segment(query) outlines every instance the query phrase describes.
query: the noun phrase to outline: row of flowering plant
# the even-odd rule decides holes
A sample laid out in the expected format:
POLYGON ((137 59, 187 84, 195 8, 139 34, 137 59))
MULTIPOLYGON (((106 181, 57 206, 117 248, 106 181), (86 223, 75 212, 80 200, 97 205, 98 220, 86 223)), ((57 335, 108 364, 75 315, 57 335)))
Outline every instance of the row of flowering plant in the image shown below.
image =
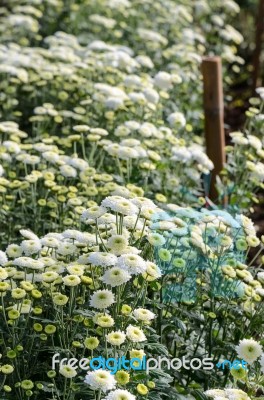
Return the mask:
POLYGON ((137 363, 132 371, 116 370, 114 374, 106 368, 89 368, 89 361, 93 358, 117 358, 136 359, 138 364, 144 357, 154 357, 160 355, 167 355, 167 350, 160 342, 152 325, 156 315, 150 310, 148 297, 155 295, 156 281, 161 275, 159 267, 153 262, 139 255, 144 247, 143 240, 147 234, 151 214, 156 207, 152 201, 145 198, 135 198, 130 201, 120 196, 111 196, 104 199, 101 205, 88 208, 82 215, 83 230, 67 229, 60 233, 51 232, 40 238, 30 230, 21 230, 21 234, 24 238, 20 244, 9 244, 5 251, 0 253, 1 333, 1 375, 0 388, 1 398, 18 399, 38 398, 46 393, 49 398, 66 400, 83 398, 113 400, 134 400, 138 396, 146 396, 150 399, 162 399, 163 391, 170 392, 169 383, 171 378, 160 370, 148 375, 144 368, 140 372, 137 363), (52 366, 53 356, 59 352, 59 359, 66 358, 86 359, 86 372, 68 363, 52 366))
MULTIPOLYGON (((253 222, 243 214, 232 217, 227 211, 202 209, 198 211, 169 204, 168 210, 154 214, 151 227, 154 232, 147 237, 154 257, 163 274, 161 283, 160 300, 156 305, 159 318, 157 328, 163 340, 173 357, 179 358, 185 356, 191 358, 211 357, 215 364, 224 360, 233 360, 235 355, 235 344, 244 337, 252 337, 263 334, 262 322, 263 318, 264 283, 263 262, 263 240, 258 239, 253 222), (249 263, 248 254, 252 248, 255 252, 249 263)), ((182 369, 178 371, 171 371, 180 390, 188 392, 193 387, 199 388, 200 379, 205 388, 220 382, 225 383, 228 377, 228 371, 219 370, 214 372, 205 370, 193 371, 182 369)))
MULTIPOLYGON (((156 0, 154 7, 148 2, 122 0, 107 2, 102 0, 73 2, 49 1, 26 1, 21 5, 19 1, 11 0, 12 15, 8 6, 1 9, 0 84, 1 120, 19 124, 21 130, 26 132, 34 142, 43 141, 48 145, 60 145, 67 156, 76 155, 89 163, 89 168, 96 166, 99 172, 115 175, 119 183, 137 185, 144 189, 149 197, 159 194, 178 203, 195 204, 197 197, 203 193, 203 179, 212 169, 213 165, 204 152, 204 142, 201 136, 203 119, 201 102, 202 86, 200 76, 200 65, 202 57, 208 48, 215 54, 221 54, 226 64, 231 62, 235 71, 244 62, 236 53, 236 46, 242 42, 242 37, 230 24, 231 19, 240 11, 235 1, 196 1, 189 4, 184 1, 176 2, 156 0)), ((19 145, 24 136, 14 136, 11 128, 5 125, 0 128, 1 142, 7 142, 0 151, 0 175, 2 167, 7 170, 6 148, 12 148, 15 156, 17 150, 14 142, 19 145)), ((39 155, 31 140, 26 140, 28 147, 23 148, 34 156, 39 155)), ((76 174, 71 168, 61 168, 68 177, 74 178, 76 174)), ((51 163, 59 170, 62 165, 56 162, 57 155, 50 154, 51 163)), ((37 158, 31 163, 38 170, 37 158)), ((231 79, 229 72, 225 77, 226 82, 231 79)), ((19 180, 22 176, 12 178, 12 173, 10 179, 19 180)), ((56 227, 56 218, 53 213, 53 222, 56 227)))

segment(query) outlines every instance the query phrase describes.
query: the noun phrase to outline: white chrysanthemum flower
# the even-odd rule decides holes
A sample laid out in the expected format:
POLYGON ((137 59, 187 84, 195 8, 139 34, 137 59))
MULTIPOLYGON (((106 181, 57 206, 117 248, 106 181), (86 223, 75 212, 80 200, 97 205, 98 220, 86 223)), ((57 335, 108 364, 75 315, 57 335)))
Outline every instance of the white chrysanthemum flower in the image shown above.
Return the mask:
POLYGON ((4 268, 8 275, 8 277, 13 277, 13 276, 16 272, 17 271, 15 267, 9 266, 5 267, 4 268))
POLYGON ((202 235, 200 235, 195 232, 191 232, 191 237, 190 242, 195 246, 199 248, 202 248, 203 244, 204 246, 204 241, 202 235))
POLYGON ((104 283, 113 287, 119 286, 127 282, 131 279, 131 275, 126 271, 123 270, 118 267, 113 267, 105 272, 101 279, 104 283))
POLYGON ((124 79, 124 86, 131 87, 136 87, 140 88, 142 84, 141 82, 141 78, 137 75, 126 75, 124 79))
POLYGON ((23 240, 21 243, 21 248, 25 254, 26 256, 31 255, 37 253, 41 250, 42 246, 40 241, 39 239, 37 240, 23 240))
POLYGON ((84 133, 89 131, 90 129, 88 125, 75 125, 74 127, 73 125, 73 130, 77 132, 84 133))
POLYGON ((151 102, 149 103, 157 104, 159 101, 159 95, 157 91, 151 88, 148 88, 144 90, 143 93, 147 101, 151 102))
POLYGON ((107 213, 102 216, 98 218, 98 224, 105 225, 107 225, 115 223, 116 219, 114 215, 110 213, 107 213))
POLYGON ((110 390, 114 389, 116 385, 116 381, 113 375, 108 371, 102 369, 98 369, 98 370, 90 372, 86 375, 84 382, 90 386, 93 390, 100 390, 104 392, 105 393, 110 390))
POLYGON ((109 328, 114 326, 115 322, 113 318, 109 315, 104 313, 100 313, 96 315, 95 315, 93 319, 94 322, 98 325, 103 328, 109 328))
POLYGON ((81 265, 85 265, 89 264, 88 259, 88 255, 86 254, 84 254, 78 257, 80 258, 77 259, 77 263, 81 265))
POLYGON ((239 389, 235 389, 229 388, 231 389, 225 389, 225 396, 227 396, 229 400, 251 400, 245 392, 239 389))
MULTIPOLYGON (((49 267, 54 266, 57 262, 56 260, 51 257, 40 257, 39 260, 40 261, 44 263, 45 267, 49 267)), ((62 273, 64 269, 63 267, 62 271, 62 273)), ((58 264, 57 266, 59 267, 58 264)))
POLYGON ((64 238, 68 239, 72 239, 77 240, 77 238, 80 233, 80 231, 73 229, 68 229, 66 230, 62 233, 62 234, 64 238))
POLYGON ((7 279, 9 275, 8 274, 6 270, 4 269, 6 268, 0 267, 0 281, 3 280, 7 279))
POLYGON ((59 168, 61 175, 62 175, 67 178, 75 178, 77 176, 77 172, 76 169, 68 165, 63 165, 59 167, 59 168))
POLYGON ((75 370, 72 366, 66 365, 64 365, 60 368, 59 373, 62 375, 66 378, 69 378, 70 379, 76 376, 77 374, 76 368, 75 370))
POLYGON ((59 274, 57 272, 53 271, 47 271, 42 274, 42 278, 43 282, 51 283, 55 281, 59 276, 59 274))
POLYGON ((122 139, 120 143, 121 146, 135 147, 140 146, 140 141, 136 139, 130 138, 125 138, 127 139, 122 139))
POLYGON ((117 186, 112 192, 111 190, 111 195, 115 195, 120 196, 125 198, 129 198, 131 194, 129 189, 126 188, 121 186, 117 186))
POLYGON ((142 342, 146 340, 148 340, 147 339, 143 331, 139 328, 135 326, 131 325, 129 325, 126 330, 126 335, 129 340, 135 343, 142 342))
POLYGON ((137 206, 138 208, 142 208, 144 206, 152 207, 153 209, 157 208, 157 207, 152 200, 149 199, 144 197, 136 197, 132 199, 131 198, 131 202, 137 206))
POLYGON ((118 143, 112 143, 108 144, 108 145, 104 147, 105 151, 110 155, 114 157, 116 157, 119 149, 120 147, 118 143))
POLYGON ((264 288, 256 288, 255 292, 257 292, 255 293, 262 297, 264 298, 264 288))
POLYGON ((124 137, 129 135, 131 131, 130 131, 129 127, 128 127, 124 125, 120 125, 115 129, 114 134, 115 136, 120 137, 124 137))
POLYGON ((143 206, 140 211, 140 216, 148 220, 152 220, 153 216, 155 216, 156 213, 158 209, 154 209, 150 206, 143 206))
POLYGON ((118 259, 117 266, 133 275, 137 275, 142 273, 146 271, 146 263, 143 258, 136 254, 134 254, 128 253, 130 254, 125 254, 120 256, 118 259))
POLYGON ((147 236, 147 239, 150 244, 154 246, 161 246, 165 244, 166 240, 163 236, 158 233, 152 233, 147 236))
POLYGON ((70 265, 66 267, 66 268, 69 273, 70 274, 74 275, 81 276, 84 274, 84 266, 75 264, 71 265, 70 265))
POLYGON ((107 136, 109 135, 108 131, 102 128, 91 128, 90 131, 93 135, 94 134, 102 136, 107 136))
POLYGON ((55 238, 60 241, 61 241, 65 238, 64 237, 61 233, 53 232, 49 232, 49 233, 44 236, 47 237, 51 237, 55 238))
POLYGON ((19 231, 22 236, 26 239, 35 240, 39 240, 38 236, 34 234, 34 233, 29 230, 23 229, 22 229, 19 231))
POLYGON ((125 160, 134 159, 139 158, 139 156, 138 152, 134 149, 130 147, 126 146, 120 146, 117 152, 118 159, 119 158, 125 160))
POLYGON ((19 300, 24 298, 24 296, 25 298, 27 293, 24 289, 18 288, 11 290, 11 295, 13 299, 19 300))
POLYGON ((247 136, 249 144, 254 148, 257 150, 263 149, 262 148, 262 143, 260 139, 253 135, 249 135, 247 136))
POLYGON ((50 237, 46 237, 46 236, 41 239, 40 240, 40 241, 42 245, 47 247, 50 248, 58 248, 59 246, 59 242, 56 238, 50 237))
POLYGON ((118 234, 118 230, 116 226, 114 226, 110 229, 109 230, 109 234, 114 235, 112 236, 116 236, 123 237, 129 239, 130 235, 130 234, 129 230, 123 227, 122 230, 122 235, 120 235, 118 234))
POLYGON ((142 250, 140 250, 136 247, 132 246, 128 246, 125 248, 124 249, 122 252, 121 251, 119 255, 127 254, 131 253, 129 254, 140 254, 142 250))
POLYGON ((109 96, 105 101, 105 106, 110 109, 116 110, 121 107, 123 106, 123 99, 111 96, 109 96))
POLYGON ((12 278, 15 280, 18 279, 16 280, 21 280, 25 279, 25 272, 23 271, 18 271, 17 270, 12 274, 12 278))
POLYGON ((171 114, 170 114, 167 119, 171 127, 184 127, 186 124, 186 120, 184 116, 181 112, 175 112, 171 114))
POLYGON ((76 240, 77 240, 79 244, 84 244, 89 246, 93 246, 96 245, 96 235, 88 232, 79 232, 76 236, 76 240))
POLYGON ((16 304, 13 306, 13 310, 19 311, 21 315, 22 314, 29 314, 32 308, 31 305, 31 301, 27 299, 28 300, 24 300, 24 301, 21 306, 21 304, 16 304))
POLYGON ((39 260, 35 260, 29 257, 18 257, 13 260, 13 264, 17 266, 27 268, 39 270, 44 268, 44 263, 39 260))
POLYGON ((129 243, 126 237, 125 237, 121 235, 114 235, 108 239, 107 246, 112 252, 118 255, 122 253, 127 247, 129 243))
POLYGON ((163 220, 165 221, 161 221, 155 222, 152 224, 151 225, 151 229, 158 229, 164 231, 171 231, 173 234, 175 229, 176 230, 177 229, 175 223, 172 223, 174 222, 163 220))
POLYGON ((101 266, 105 267, 112 266, 116 265, 117 261, 117 257, 113 254, 105 252, 93 252, 89 254, 87 259, 89 263, 90 263, 97 266, 101 266))
POLYGON ((77 249, 77 248, 74 244, 66 242, 64 243, 60 243, 58 248, 57 250, 58 254, 64 255, 71 255, 75 253, 77 249))
POLYGON ((133 215, 138 214, 138 208, 130 201, 120 196, 107 196, 102 202, 102 206, 109 208, 113 211, 121 214, 128 215, 133 215))
POLYGON ((246 237, 246 241, 249 246, 251 247, 255 247, 259 246, 260 242, 260 241, 257 237, 253 235, 250 235, 246 237))
POLYGON ((65 273, 65 269, 63 265, 59 264, 54 264, 56 265, 50 265, 49 268, 48 266, 46 270, 48 271, 52 271, 57 272, 60 276, 64 271, 65 273))
POLYGON ((33 183, 37 182, 37 181, 39 178, 37 175, 32 173, 32 174, 27 175, 25 176, 25 180, 31 183, 33 183))
POLYGON ((250 271, 244 270, 243 271, 243 280, 248 283, 252 282, 254 279, 254 278, 251 273, 250 271))
POLYGON ((220 245, 224 247, 228 247, 227 248, 231 246, 233 242, 231 237, 226 235, 223 235, 220 239, 220 245))
POLYGON ((208 390, 204 392, 206 396, 211 397, 213 398, 217 396, 221 396, 225 397, 225 391, 220 389, 211 389, 209 390, 208 390))
POLYGON ((237 144, 243 146, 248 144, 248 139, 244 137, 243 133, 239 132, 233 132, 229 134, 232 139, 232 143, 237 144))
POLYGON ((8 257, 7 259, 6 253, 0 250, 0 265, 3 265, 7 263, 8 261, 8 257))
POLYGON ((84 160, 77 157, 70 159, 69 163, 70 163, 71 166, 82 171, 83 171, 89 167, 89 166, 88 162, 84 160))
POLYGON ((53 151, 46 151, 42 153, 42 157, 47 161, 51 163, 55 163, 54 164, 58 161, 60 157, 59 154, 53 151))
POLYGON ((258 272, 257 277, 258 281, 262 283, 263 285, 264 283, 264 271, 262 272, 258 272))
POLYGON ((133 313, 136 319, 140 321, 150 321, 155 318, 155 314, 152 312, 146 309, 142 308, 138 308, 133 311, 133 313))
POLYGON ((46 152, 47 151, 53 151, 57 150, 57 146, 53 145, 49 145, 42 143, 35 143, 37 144, 33 144, 33 149, 34 149, 39 152, 42 153, 46 152))
POLYGON ((154 65, 150 57, 149 57, 145 55, 140 55, 135 58, 135 59, 139 64, 145 67, 150 69, 154 68, 154 65))
POLYGON ((138 230, 142 230, 143 228, 143 224, 142 220, 141 220, 135 216, 125 216, 123 220, 123 225, 126 227, 130 229, 134 229, 134 228, 138 230))
POLYGON ((65 286, 68 286, 73 287, 78 285, 79 283, 80 285, 81 279, 80 280, 79 276, 75 275, 66 275, 66 276, 62 278, 62 280, 65 286))
POLYGON ((98 290, 91 295, 90 302, 90 306, 96 308, 100 309, 104 309, 109 307, 115 302, 115 298, 113 293, 109 290, 98 290))
POLYGON ((85 221, 88 219, 96 219, 100 217, 106 213, 107 211, 108 210, 104 207, 100 206, 92 206, 83 212, 81 216, 81 220, 85 221))
POLYGON ((152 124, 147 122, 144 122, 138 129, 139 133, 142 137, 147 138, 154 136, 156 136, 157 132, 158 132, 156 127, 152 124))
POLYGON ((253 221, 249 218, 248 217, 241 214, 236 216, 236 220, 241 224, 244 229, 246 234, 249 235, 256 236, 256 232, 253 221))
POLYGON ((119 346, 125 342, 126 338, 126 337, 125 333, 119 330, 117 331, 113 331, 106 335, 106 339, 108 343, 112 344, 114 346, 119 346))
POLYGON ((8 257, 14 258, 19 257, 22 255, 22 250, 20 246, 16 244, 10 244, 6 249, 6 253, 8 257))
POLYGON ((140 125, 140 123, 136 121, 132 120, 128 121, 127 121, 123 124, 131 131, 137 131, 135 130, 139 129, 140 125))
POLYGON ((154 263, 149 261, 147 261, 146 264, 146 270, 143 274, 143 277, 149 281, 152 281, 157 279, 161 277, 162 275, 160 268, 154 263))
POLYGON ((132 394, 126 390, 122 389, 118 389, 116 390, 111 392, 102 400, 136 400, 136 397, 132 394))
POLYGON ((138 34, 143 41, 150 42, 158 43, 164 45, 166 45, 168 42, 167 38, 163 36, 159 33, 150 29, 138 28, 137 31, 138 34))
POLYGON ((236 346, 236 350, 239 357, 239 358, 243 359, 250 364, 251 364, 259 358, 262 353, 262 346, 256 341, 252 339, 244 339, 240 341, 238 346, 236 346))
POLYGON ((142 360, 146 354, 143 349, 135 349, 131 348, 133 349, 129 351, 130 359, 134 358, 138 358, 138 359, 142 360))
POLYGON ((26 164, 35 166, 36 164, 40 163, 40 157, 32 155, 27 154, 25 158, 23 160, 24 163, 26 164))
POLYGON ((161 71, 157 73, 154 78, 154 85, 158 87, 159 89, 163 90, 167 90, 172 88, 172 76, 168 73, 164 71, 161 71))

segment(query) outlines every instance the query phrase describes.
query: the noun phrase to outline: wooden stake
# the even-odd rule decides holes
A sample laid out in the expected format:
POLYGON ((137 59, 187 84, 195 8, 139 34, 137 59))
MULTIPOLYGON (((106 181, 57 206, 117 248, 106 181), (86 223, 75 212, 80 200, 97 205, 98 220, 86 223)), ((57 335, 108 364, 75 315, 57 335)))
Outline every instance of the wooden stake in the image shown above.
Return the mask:
POLYGON ((264 0, 259 0, 258 15, 257 13, 256 20, 256 31, 255 44, 255 48, 253 58, 253 80, 252 84, 253 88, 252 87, 254 95, 255 94, 255 90, 258 85, 258 81, 260 69, 260 66, 261 62, 260 62, 262 46, 263 42, 264 28, 264 0))
POLYGON ((207 154, 214 164, 214 169, 212 173, 209 196, 212 201, 216 200, 218 196, 215 186, 216 182, 216 177, 224 167, 225 157, 225 147, 224 124, 224 111, 223 96, 222 73, 221 57, 205 57, 202 62, 202 69, 204 88, 204 101, 205 123, 205 133, 207 154))

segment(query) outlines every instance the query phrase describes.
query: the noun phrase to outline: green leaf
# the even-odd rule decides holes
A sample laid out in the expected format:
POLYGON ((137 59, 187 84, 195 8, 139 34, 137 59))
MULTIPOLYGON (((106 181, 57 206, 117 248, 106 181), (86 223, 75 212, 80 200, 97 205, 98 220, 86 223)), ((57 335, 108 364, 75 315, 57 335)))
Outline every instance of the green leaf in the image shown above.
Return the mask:
POLYGON ((200 390, 194 390, 192 393, 192 394, 196 400, 208 400, 207 396, 200 390))
POLYGON ((134 380, 137 381, 142 380, 146 378, 146 374, 144 373, 141 373, 133 375, 133 382, 134 380))

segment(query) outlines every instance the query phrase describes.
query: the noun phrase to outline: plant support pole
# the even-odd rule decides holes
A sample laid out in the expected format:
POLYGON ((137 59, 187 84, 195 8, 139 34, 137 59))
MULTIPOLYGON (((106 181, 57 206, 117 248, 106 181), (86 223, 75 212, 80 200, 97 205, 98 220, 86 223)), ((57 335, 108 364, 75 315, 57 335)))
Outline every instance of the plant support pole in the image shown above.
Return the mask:
POLYGON ((203 93, 205 121, 205 134, 207 154, 214 164, 214 168, 212 172, 209 197, 212 201, 216 200, 218 196, 217 191, 215 186, 216 182, 216 178, 220 173, 224 166, 225 160, 225 145, 224 122, 224 107, 223 96, 222 73, 221 57, 205 57, 202 62, 203 87, 204 87, 203 93))

